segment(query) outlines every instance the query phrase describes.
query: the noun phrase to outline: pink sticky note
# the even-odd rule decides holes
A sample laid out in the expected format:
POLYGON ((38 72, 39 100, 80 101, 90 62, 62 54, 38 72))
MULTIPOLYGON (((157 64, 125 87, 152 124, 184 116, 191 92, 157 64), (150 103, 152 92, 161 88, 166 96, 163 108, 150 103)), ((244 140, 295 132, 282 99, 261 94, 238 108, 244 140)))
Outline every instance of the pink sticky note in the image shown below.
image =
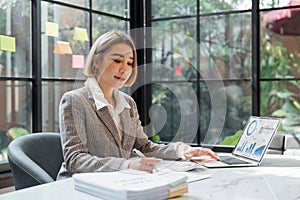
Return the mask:
POLYGON ((181 76, 182 74, 182 68, 180 66, 176 66, 175 69, 175 75, 181 76))
POLYGON ((84 55, 72 55, 72 68, 84 68, 84 55))

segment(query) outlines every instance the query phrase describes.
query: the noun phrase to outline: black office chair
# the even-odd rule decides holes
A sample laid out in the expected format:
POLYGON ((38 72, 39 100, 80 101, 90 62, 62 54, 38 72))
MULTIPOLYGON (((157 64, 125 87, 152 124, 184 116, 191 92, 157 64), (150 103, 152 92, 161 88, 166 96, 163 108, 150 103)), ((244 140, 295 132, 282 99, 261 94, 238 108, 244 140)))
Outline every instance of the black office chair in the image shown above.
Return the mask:
POLYGON ((55 181, 58 172, 63 161, 63 157, 61 145, 60 137, 59 133, 52 133, 46 132, 44 133, 34 133, 30 134, 17 138, 10 143, 8 147, 8 160, 12 170, 14 181, 15 186, 16 190, 55 181))

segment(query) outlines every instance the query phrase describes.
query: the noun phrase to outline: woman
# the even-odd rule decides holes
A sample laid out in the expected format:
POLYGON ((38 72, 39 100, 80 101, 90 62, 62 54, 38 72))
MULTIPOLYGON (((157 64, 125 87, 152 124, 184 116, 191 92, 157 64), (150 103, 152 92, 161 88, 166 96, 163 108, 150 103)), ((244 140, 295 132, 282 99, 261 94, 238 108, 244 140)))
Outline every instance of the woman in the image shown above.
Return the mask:
POLYGON ((116 32, 109 32, 99 37, 93 45, 87 58, 84 73, 88 76, 84 87, 65 93, 61 100, 59 112, 59 119, 62 142, 63 147, 64 159, 61 170, 59 174, 59 178, 68 177, 75 173, 86 172, 113 171, 131 168, 151 172, 156 164, 162 159, 176 159, 181 158, 188 159, 193 156, 208 155, 215 159, 218 159, 217 155, 209 149, 201 148, 193 148, 181 142, 171 143, 167 145, 152 143, 143 131, 139 118, 137 107, 133 99, 128 95, 118 90, 120 88, 124 86, 131 86, 136 80, 137 72, 136 49, 130 37, 124 33, 116 32), (147 156, 145 157, 132 157, 132 151, 135 147, 147 156))

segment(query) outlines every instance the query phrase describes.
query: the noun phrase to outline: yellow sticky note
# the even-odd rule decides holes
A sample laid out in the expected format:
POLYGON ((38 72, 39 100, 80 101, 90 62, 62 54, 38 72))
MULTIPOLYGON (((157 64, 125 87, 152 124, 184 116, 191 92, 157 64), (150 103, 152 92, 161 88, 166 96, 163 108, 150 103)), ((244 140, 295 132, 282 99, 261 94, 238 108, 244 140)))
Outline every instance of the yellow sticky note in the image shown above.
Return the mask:
POLYGON ((50 22, 46 22, 45 29, 45 33, 47 36, 58 37, 59 32, 58 28, 58 24, 56 23, 50 22))
POLYGON ((6 36, 4 35, 0 35, 0 50, 15 52, 16 52, 16 38, 14 37, 6 36))
POLYGON ((88 34, 87 35, 87 30, 84 28, 75 27, 74 30, 74 34, 73 38, 74 40, 78 40, 82 42, 87 41, 89 41, 88 34))
POLYGON ((61 41, 57 41, 55 48, 53 52, 53 53, 58 54, 73 54, 71 47, 69 42, 61 41))
POLYGON ((72 68, 84 68, 84 55, 72 55, 72 68))

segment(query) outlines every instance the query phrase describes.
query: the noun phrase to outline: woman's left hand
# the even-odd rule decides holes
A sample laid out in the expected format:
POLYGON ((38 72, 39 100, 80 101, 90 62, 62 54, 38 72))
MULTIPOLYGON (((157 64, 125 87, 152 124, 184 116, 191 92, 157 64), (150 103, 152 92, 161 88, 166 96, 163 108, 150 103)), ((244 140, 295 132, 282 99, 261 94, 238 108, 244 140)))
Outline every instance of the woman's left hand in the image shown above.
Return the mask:
POLYGON ((216 153, 211 150, 207 148, 195 147, 192 147, 188 148, 188 149, 184 151, 184 156, 186 160, 190 160, 192 157, 207 156, 211 157, 211 158, 216 160, 220 160, 220 159, 216 153))

